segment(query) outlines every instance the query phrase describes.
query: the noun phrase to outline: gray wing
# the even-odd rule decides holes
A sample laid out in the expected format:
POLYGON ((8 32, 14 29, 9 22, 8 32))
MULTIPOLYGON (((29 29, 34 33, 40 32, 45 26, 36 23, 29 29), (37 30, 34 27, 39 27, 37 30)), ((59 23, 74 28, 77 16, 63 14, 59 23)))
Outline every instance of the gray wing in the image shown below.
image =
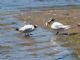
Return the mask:
POLYGON ((27 33, 31 32, 35 29, 29 28, 24 31, 27 33))

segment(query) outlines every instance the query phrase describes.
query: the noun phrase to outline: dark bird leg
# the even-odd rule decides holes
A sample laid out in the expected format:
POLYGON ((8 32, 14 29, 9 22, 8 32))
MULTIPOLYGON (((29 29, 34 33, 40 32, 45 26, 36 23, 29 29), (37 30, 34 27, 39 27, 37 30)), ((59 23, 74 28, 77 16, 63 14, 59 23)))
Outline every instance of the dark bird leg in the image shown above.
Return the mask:
POLYGON ((60 34, 59 33, 59 30, 57 30, 56 35, 60 34))

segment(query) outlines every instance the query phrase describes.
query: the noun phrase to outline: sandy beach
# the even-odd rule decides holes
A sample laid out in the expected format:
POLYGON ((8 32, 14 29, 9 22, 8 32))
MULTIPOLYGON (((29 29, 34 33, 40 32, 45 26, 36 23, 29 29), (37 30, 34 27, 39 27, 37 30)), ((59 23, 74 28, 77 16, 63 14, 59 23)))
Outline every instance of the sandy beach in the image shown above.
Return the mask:
MULTIPOLYGON (((20 20, 26 21, 26 22, 31 24, 35 24, 41 27, 44 27, 45 29, 45 27, 44 23, 50 19, 50 18, 54 18, 58 21, 64 24, 70 25, 72 28, 73 29, 68 30, 68 33, 72 34, 72 33, 75 35, 72 35, 68 37, 67 36, 67 40, 69 40, 69 43, 64 44, 64 46, 66 46, 70 47, 74 49, 74 52, 79 58, 80 54, 80 26, 76 26, 79 24, 80 24, 80 9, 65 9, 67 10, 63 9, 58 10, 60 9, 46 9, 48 10, 34 11, 29 12, 31 11, 27 11, 22 14, 18 14, 16 17, 20 20), (78 34, 75 34, 76 32, 78 34)), ((64 40, 64 37, 63 38, 64 40)))

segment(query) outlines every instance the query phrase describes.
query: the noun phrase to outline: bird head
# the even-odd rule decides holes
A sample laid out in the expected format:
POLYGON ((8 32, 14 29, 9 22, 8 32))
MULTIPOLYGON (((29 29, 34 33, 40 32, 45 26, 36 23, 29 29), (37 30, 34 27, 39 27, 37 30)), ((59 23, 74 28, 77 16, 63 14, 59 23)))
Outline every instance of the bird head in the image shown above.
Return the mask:
POLYGON ((53 19, 51 19, 47 22, 45 24, 46 26, 51 24, 55 21, 54 17, 53 19))
POLYGON ((54 17, 53 19, 51 19, 47 22, 50 23, 55 21, 54 17))
POLYGON ((14 29, 17 31, 19 31, 19 28, 14 29))
POLYGON ((34 25, 34 28, 37 28, 38 26, 39 25, 34 25))

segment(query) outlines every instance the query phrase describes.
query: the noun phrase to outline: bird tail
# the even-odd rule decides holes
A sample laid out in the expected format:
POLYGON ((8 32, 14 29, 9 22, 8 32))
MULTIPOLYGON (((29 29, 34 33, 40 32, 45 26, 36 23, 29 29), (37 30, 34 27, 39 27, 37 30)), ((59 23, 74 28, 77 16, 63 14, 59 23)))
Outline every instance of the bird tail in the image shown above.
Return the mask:
POLYGON ((63 28, 65 29, 69 29, 72 28, 68 25, 64 25, 63 28))

